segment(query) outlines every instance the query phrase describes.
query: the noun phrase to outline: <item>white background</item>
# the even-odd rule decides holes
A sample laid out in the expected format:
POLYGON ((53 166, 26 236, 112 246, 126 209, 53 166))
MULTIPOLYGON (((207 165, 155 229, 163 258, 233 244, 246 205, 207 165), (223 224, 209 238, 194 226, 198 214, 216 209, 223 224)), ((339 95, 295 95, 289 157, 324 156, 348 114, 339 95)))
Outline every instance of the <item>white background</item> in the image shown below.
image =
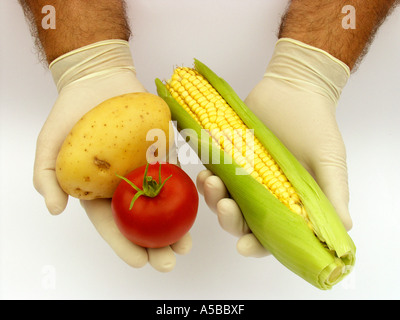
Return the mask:
MULTIPOLYGON (((132 269, 119 259, 97 233, 76 200, 71 200, 65 212, 58 216, 48 215, 43 200, 32 187, 32 174, 36 137, 56 97, 56 90, 49 72, 39 63, 27 25, 17 1, 0 1, 0 75, 1 134, 0 217, 0 297, 4 299, 394 299, 400 298, 400 207, 399 202, 400 80, 400 9, 396 10, 382 26, 360 68, 352 75, 339 103, 337 117, 347 148, 351 198, 350 209, 354 223, 351 235, 358 247, 356 268, 349 277, 330 291, 320 291, 285 269, 273 257, 258 259, 241 257, 235 250, 236 239, 221 229, 214 214, 207 208, 202 197, 197 220, 192 230, 194 244, 190 255, 177 257, 177 266, 172 272, 164 274, 156 272, 148 265, 140 269, 132 269)), ((131 47, 139 78, 150 92, 155 93, 154 78, 169 78, 174 65, 192 65, 193 56, 200 59, 228 81, 243 99, 261 78, 272 52, 280 19, 288 2, 280 0, 192 0, 128 0, 130 21, 135 36, 131 47)), ((194 179, 202 165, 183 166, 194 179)))

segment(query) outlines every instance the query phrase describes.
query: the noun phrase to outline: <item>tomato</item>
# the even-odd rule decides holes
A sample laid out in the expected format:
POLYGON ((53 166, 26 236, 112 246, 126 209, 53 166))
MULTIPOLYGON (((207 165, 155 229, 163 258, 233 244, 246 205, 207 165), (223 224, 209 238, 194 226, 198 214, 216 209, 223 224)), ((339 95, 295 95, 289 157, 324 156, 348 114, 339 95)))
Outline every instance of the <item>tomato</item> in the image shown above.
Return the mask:
POLYGON ((199 199, 196 187, 190 177, 179 167, 173 164, 165 163, 160 164, 156 163, 140 167, 127 174, 118 185, 114 193, 111 204, 114 219, 121 233, 132 242, 143 247, 156 248, 167 246, 176 242, 189 231, 194 223, 197 214, 199 199))

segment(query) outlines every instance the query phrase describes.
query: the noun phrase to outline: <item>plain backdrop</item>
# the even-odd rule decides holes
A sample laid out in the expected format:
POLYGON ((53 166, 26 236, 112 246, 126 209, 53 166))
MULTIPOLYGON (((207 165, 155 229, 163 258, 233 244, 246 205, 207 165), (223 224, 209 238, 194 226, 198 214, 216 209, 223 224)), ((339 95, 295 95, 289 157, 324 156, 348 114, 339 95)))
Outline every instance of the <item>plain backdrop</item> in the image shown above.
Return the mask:
MULTIPOLYGON (((207 208, 202 197, 196 222, 192 230, 193 248, 190 254, 177 257, 177 266, 171 273, 158 273, 148 265, 140 269, 131 268, 118 258, 96 231, 76 199, 70 200, 66 211, 57 217, 49 214, 41 197, 32 187, 32 175, 36 138, 57 96, 55 85, 48 70, 40 62, 21 9, 16 1, 0 1, 0 109, 0 154, 0 297, 5 299, 400 299, 400 208, 399 204, 400 112, 400 7, 395 11, 381 27, 361 65, 351 78, 343 93, 337 109, 337 119, 346 144, 351 197, 350 206, 354 226, 350 233, 357 246, 357 262, 353 273, 330 291, 320 291, 286 269, 272 257, 258 259, 241 257, 236 251, 236 238, 221 230, 215 215, 207 208)), ((261 78, 272 53, 281 16, 288 4, 285 0, 128 0, 128 11, 134 36, 131 47, 139 78, 150 92, 155 93, 154 78, 168 79, 175 65, 192 66, 194 57, 207 64, 230 83, 243 99, 261 78)), ((203 167, 199 163, 182 166, 194 178, 203 167)))

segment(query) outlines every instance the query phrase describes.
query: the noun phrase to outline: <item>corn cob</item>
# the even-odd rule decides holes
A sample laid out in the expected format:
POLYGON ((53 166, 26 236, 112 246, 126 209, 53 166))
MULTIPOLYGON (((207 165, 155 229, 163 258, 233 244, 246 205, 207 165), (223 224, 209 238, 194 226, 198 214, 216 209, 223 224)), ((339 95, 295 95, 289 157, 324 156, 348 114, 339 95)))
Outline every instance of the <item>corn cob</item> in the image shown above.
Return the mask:
POLYGON ((315 286, 321 289, 329 289, 349 273, 355 262, 355 247, 332 206, 315 181, 278 139, 255 116, 240 99, 229 85, 201 62, 195 59, 195 69, 184 67, 176 68, 170 80, 164 84, 156 78, 157 92, 170 106, 173 119, 177 121, 179 130, 191 128, 189 143, 198 153, 206 167, 215 173, 223 180, 231 195, 238 204, 251 230, 265 248, 269 250, 281 263, 315 286), (213 161, 204 160, 204 150, 213 161), (214 161, 218 158, 226 161, 214 161), (204 130, 209 134, 203 135, 204 130))
POLYGON ((171 94, 178 102, 201 126, 210 132, 211 136, 220 147, 222 149, 227 151, 234 159, 239 164, 250 174, 291 210, 296 213, 302 215, 308 222, 308 218, 304 208, 297 194, 291 184, 268 152, 254 136, 253 132, 245 132, 249 129, 221 96, 209 83, 204 77, 195 70, 184 67, 175 69, 172 79, 165 85, 171 94), (249 159, 245 156, 253 156, 255 159, 249 159), (245 143, 250 140, 249 144, 245 143))

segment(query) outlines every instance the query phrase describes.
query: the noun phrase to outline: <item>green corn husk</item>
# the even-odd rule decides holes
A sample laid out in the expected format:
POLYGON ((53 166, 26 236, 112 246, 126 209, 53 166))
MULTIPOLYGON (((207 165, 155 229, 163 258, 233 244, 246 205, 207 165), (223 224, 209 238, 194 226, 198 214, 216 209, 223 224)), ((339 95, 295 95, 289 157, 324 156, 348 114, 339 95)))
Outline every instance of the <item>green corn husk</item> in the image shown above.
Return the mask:
POLYGON ((191 129, 185 131, 189 144, 196 151, 206 167, 223 180, 231 196, 238 204, 250 228, 261 244, 289 269, 316 287, 322 289, 329 289, 343 279, 353 268, 355 261, 355 245, 345 229, 332 205, 313 178, 308 172, 269 129, 255 116, 238 96, 226 81, 219 77, 210 69, 199 61, 195 59, 195 69, 207 79, 250 129, 254 129, 254 134, 275 160, 295 189, 303 204, 310 220, 313 230, 311 230, 304 219, 290 210, 249 174, 243 174, 244 169, 214 143, 212 137, 204 134, 204 130, 183 108, 172 96, 161 80, 156 79, 156 83, 158 95, 165 100, 171 109, 172 119, 177 121, 178 130, 191 129), (223 159, 218 162, 214 159, 223 159))

